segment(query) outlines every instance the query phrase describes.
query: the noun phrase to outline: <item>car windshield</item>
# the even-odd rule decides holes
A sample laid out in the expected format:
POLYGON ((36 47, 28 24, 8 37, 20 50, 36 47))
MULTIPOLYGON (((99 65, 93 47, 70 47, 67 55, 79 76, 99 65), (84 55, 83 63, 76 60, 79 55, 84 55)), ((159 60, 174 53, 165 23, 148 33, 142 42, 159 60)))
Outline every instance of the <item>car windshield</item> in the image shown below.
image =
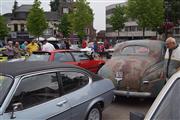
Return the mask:
POLYGON ((12 78, 6 76, 0 75, 0 97, 1 95, 0 100, 0 107, 2 105, 3 101, 5 98, 12 84, 13 80, 14 79, 10 79, 12 78))
POLYGON ((43 53, 45 54, 32 54, 29 58, 28 57, 26 61, 48 61, 50 56, 48 53, 43 53))
POLYGON ((75 52, 71 52, 73 55, 76 61, 89 60, 90 59, 86 52, 81 52, 77 51, 79 52, 73 51, 75 52))

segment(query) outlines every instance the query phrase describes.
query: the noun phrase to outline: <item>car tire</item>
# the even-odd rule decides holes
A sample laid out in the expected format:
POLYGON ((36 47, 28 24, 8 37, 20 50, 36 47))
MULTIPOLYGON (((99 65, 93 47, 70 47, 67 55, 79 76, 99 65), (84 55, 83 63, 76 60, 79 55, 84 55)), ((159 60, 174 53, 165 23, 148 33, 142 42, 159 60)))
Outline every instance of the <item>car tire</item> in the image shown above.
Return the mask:
POLYGON ((87 118, 86 116, 86 120, 102 120, 102 110, 100 106, 100 105, 97 104, 93 106, 88 113, 87 118))

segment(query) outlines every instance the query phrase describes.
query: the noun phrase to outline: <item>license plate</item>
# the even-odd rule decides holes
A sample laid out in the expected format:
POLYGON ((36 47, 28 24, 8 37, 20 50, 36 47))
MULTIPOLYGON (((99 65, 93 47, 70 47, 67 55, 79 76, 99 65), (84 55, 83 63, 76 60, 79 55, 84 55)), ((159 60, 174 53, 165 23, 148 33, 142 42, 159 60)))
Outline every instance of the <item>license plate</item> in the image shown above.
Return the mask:
POLYGON ((123 80, 123 72, 116 72, 115 78, 117 81, 118 82, 123 80))

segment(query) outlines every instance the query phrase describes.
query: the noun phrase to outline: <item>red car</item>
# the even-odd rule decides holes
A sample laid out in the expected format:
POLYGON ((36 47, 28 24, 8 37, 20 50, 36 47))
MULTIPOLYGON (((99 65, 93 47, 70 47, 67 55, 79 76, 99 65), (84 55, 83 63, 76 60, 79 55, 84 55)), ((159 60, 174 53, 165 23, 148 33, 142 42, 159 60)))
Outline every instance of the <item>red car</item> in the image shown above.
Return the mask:
POLYGON ((51 52, 45 52, 39 51, 41 52, 34 52, 28 59, 27 57, 27 61, 53 61, 66 63, 76 65, 86 69, 92 72, 97 73, 100 68, 105 64, 105 61, 101 60, 97 60, 93 59, 94 58, 90 56, 86 53, 88 52, 81 51, 69 50, 55 50, 51 52))

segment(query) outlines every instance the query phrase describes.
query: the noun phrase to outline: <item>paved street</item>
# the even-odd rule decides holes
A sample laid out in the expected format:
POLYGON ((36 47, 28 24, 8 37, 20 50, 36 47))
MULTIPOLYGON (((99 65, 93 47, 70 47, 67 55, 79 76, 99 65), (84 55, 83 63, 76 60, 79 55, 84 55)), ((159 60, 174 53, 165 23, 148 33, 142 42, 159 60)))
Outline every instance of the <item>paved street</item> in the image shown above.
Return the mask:
POLYGON ((129 120, 129 112, 133 112, 146 113, 153 102, 153 100, 151 99, 139 100, 141 99, 129 98, 130 99, 126 98, 128 99, 119 100, 115 102, 110 106, 103 112, 103 120, 129 120))

